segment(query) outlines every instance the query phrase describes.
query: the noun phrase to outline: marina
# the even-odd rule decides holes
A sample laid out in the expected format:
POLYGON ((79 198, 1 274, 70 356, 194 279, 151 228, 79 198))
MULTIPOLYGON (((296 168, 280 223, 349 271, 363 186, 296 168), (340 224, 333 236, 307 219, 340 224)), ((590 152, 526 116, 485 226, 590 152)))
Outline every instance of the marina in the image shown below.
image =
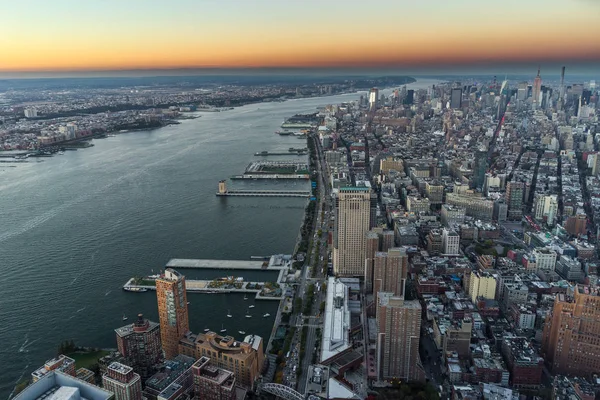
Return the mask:
MULTIPOLYGON (((167 263, 166 268, 181 269, 214 269, 237 270, 262 270, 279 271, 276 283, 260 282, 246 282, 241 278, 237 278, 233 275, 211 280, 185 279, 186 292, 192 292, 209 294, 244 293, 244 301, 248 298, 247 293, 253 293, 255 300, 282 300, 285 289, 284 278, 291 266, 292 260, 290 255, 275 255, 270 257, 268 261, 244 260, 187 259, 172 259, 167 263)), ((123 285, 123 290, 131 292, 145 292, 150 290, 155 291, 157 286, 151 284, 158 278, 157 274, 141 278, 131 278, 123 285)), ((249 305, 248 310, 253 309, 255 305, 249 305)), ((227 314, 230 319, 230 309, 227 314)))

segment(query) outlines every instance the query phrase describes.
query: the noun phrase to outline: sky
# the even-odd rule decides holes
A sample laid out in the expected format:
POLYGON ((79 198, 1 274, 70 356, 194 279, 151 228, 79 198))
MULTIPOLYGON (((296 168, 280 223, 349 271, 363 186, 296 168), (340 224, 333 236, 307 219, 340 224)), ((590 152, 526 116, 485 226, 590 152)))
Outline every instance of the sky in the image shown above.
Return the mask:
POLYGON ((600 59, 600 0, 251 0, 22 0, 16 1, 0 0, 0 72, 129 70, 185 68, 301 67, 401 67, 416 70, 423 67, 473 65, 477 64, 566 63, 598 66, 600 59))

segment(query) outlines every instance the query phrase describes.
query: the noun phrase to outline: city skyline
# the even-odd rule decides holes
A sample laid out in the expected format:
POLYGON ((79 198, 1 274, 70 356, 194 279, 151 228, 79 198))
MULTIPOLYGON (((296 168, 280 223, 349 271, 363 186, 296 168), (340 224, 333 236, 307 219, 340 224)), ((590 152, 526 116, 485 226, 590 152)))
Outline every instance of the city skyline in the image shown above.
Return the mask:
POLYGON ((596 3, 580 0, 534 0, 524 3, 516 0, 483 3, 472 1, 402 4, 389 0, 379 2, 377 8, 367 3, 337 2, 320 3, 315 0, 283 3, 267 0, 252 4, 236 0, 224 2, 183 0, 175 6, 159 2, 78 2, 59 0, 51 4, 37 0, 10 4, 4 8, 5 21, 0 29, 1 72, 134 70, 192 68, 251 68, 274 67, 326 68, 339 67, 374 68, 378 67, 416 69, 420 67, 535 63, 597 63, 600 58, 600 43, 595 39, 600 33, 600 28, 594 23, 596 3))

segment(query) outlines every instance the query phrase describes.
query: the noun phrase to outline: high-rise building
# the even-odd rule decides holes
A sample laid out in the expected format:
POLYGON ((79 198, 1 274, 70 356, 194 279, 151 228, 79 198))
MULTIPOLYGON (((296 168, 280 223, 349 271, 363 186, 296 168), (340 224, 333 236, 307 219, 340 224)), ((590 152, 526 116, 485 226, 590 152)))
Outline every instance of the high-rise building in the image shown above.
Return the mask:
POLYGON ((469 278, 469 284, 468 293, 473 303, 477 305, 477 299, 480 297, 491 300, 495 299, 496 288, 497 284, 495 277, 487 271, 472 271, 469 278))
POLYGON ((189 325, 186 293, 185 284, 185 277, 171 268, 167 268, 164 273, 156 281, 156 288, 162 347, 163 347, 165 358, 170 359, 175 357, 178 353, 179 340, 185 336, 189 331, 189 325))
POLYGON ((181 353, 199 360, 203 356, 210 357, 213 363, 216 367, 226 369, 234 373, 239 384, 247 388, 251 388, 255 380, 260 375, 264 361, 264 357, 263 342, 260 336, 252 335, 248 335, 241 341, 236 340, 231 336, 222 336, 212 332, 196 334, 189 334, 181 340, 179 348, 181 353))
POLYGON ((535 195, 534 202, 534 216, 536 220, 540 221, 545 220, 548 226, 553 226, 555 223, 558 210, 558 202, 557 195, 552 195, 539 193, 535 195))
POLYGON ((486 150, 481 148, 476 151, 474 163, 473 168, 473 176, 472 180, 473 186, 476 189, 482 190, 483 189, 486 177, 486 173, 488 168, 488 155, 486 150))
POLYGON ((412 89, 410 89, 406 91, 405 104, 410 105, 412 105, 414 102, 414 90, 412 89))
POLYGON ((508 206, 508 219, 513 220, 520 220, 522 216, 523 199, 525 186, 523 182, 516 182, 512 181, 507 183, 506 192, 506 199, 508 206))
POLYGON ((379 252, 375 253, 373 279, 373 293, 386 292, 391 292, 395 296, 404 296, 406 279, 407 279, 408 261, 408 257, 405 248, 393 248, 385 252, 379 252))
POLYGON ((551 314, 547 316, 543 332, 542 351, 554 374, 562 374, 586 376, 590 377, 600 370, 600 292, 597 288, 576 285, 570 293, 557 295, 551 314))
POLYGON ((460 237, 458 233, 452 230, 444 228, 442 232, 442 253, 446 255, 460 255, 460 237))
POLYGON ((335 275, 342 276, 364 276, 365 271, 366 234, 369 230, 371 225, 371 192, 370 188, 364 187, 349 187, 345 188, 340 188, 336 200, 336 228, 334 234, 333 265, 335 275))
POLYGON ((369 109, 371 110, 376 109, 379 101, 379 90, 376 88, 371 88, 369 94, 369 109))
POLYGON ((540 104, 541 102, 541 92, 542 80, 540 74, 540 69, 538 68, 537 76, 535 77, 533 85, 532 94, 532 98, 533 102, 536 106, 540 104))
POLYGON ((453 88, 451 92, 451 96, 450 107, 454 109, 458 109, 461 108, 462 100, 462 88, 453 88))
POLYGON ((382 229, 383 228, 374 228, 367 232, 366 241, 365 266, 365 288, 368 293, 372 293, 373 287, 373 271, 376 253, 380 251, 386 252, 394 246, 394 232, 382 229))
POLYGON ((236 380, 233 372, 211 365, 209 357, 203 356, 192 365, 192 370, 194 382, 194 389, 196 398, 207 400, 235 400, 236 396, 236 380))
POLYGON ((143 318, 143 314, 139 314, 137 320, 133 323, 122 327, 115 330, 118 350, 125 359, 128 365, 132 367, 144 379, 148 377, 154 373, 153 367, 161 361, 163 357, 159 324, 143 318))
POLYGON ((27 118, 36 118, 37 116, 37 109, 32 107, 28 108, 27 107, 24 111, 24 116, 27 118))
POLYGON ((103 387, 115 394, 115 400, 142 400, 142 395, 141 379, 138 374, 134 372, 132 368, 117 362, 113 362, 108 366, 106 371, 103 376, 103 387))
POLYGON ((423 380, 424 376, 423 370, 420 362, 419 351, 421 319, 422 307, 418 300, 406 301, 401 297, 395 297, 393 293, 379 292, 377 296, 378 300, 377 307, 377 320, 378 326, 377 351, 378 379, 397 379, 410 381, 423 380))

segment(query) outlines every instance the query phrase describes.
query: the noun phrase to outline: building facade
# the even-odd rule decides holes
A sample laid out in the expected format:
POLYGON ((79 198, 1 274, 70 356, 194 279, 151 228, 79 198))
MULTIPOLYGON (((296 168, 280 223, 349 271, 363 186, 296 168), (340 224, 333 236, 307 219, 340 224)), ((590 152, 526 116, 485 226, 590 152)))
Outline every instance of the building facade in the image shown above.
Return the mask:
POLYGON ((407 276, 408 264, 408 257, 405 249, 401 248, 394 248, 384 252, 376 252, 375 257, 373 279, 373 291, 376 295, 379 292, 390 292, 397 296, 404 296, 405 286, 407 276))
POLYGON ((600 370, 600 294, 597 288, 592 288, 584 286, 575 286, 573 293, 559 294, 556 298, 551 314, 547 317, 543 332, 542 351, 554 374, 568 374, 586 376, 591 376, 600 370))
POLYGON ((371 226, 371 188, 361 187, 340 188, 336 201, 336 228, 334 234, 333 265, 334 273, 339 276, 364 276, 365 270, 366 234, 369 230, 371 226))
POLYGON ((202 357, 207 357, 211 359, 211 363, 216 367, 228 370, 234 373, 239 384, 247 388, 251 388, 255 380, 261 373, 264 361, 264 355, 262 338, 255 335, 249 335, 245 337, 243 341, 236 340, 231 336, 221 336, 214 332, 196 334, 189 334, 180 341, 179 349, 182 354, 198 359, 202 357))
POLYGON ((189 326, 187 300, 185 286, 185 277, 173 269, 167 268, 164 273, 156 281, 156 288, 162 347, 164 351, 165 358, 170 359, 175 357, 178 353, 179 340, 185 336, 189 331, 189 326))
POLYGON ((413 381, 423 379, 423 370, 421 366, 419 354, 420 333, 422 306, 417 300, 406 301, 401 297, 395 297, 392 293, 378 292, 377 317, 378 328, 377 351, 378 379, 397 379, 413 381))
POLYGON ((139 314, 137 319, 134 323, 122 327, 115 330, 118 350, 125 359, 128 365, 132 367, 144 379, 148 377, 154 373, 153 366, 160 363, 163 357, 161 342, 160 328, 158 323, 144 319, 142 314, 139 314))
POLYGON ((113 362, 108 366, 107 370, 102 379, 103 387, 115 394, 115 400, 142 400, 142 395, 141 379, 138 374, 134 372, 132 368, 117 362, 113 362))
POLYGON ((236 396, 236 380, 233 372, 220 368, 214 366, 210 364, 210 358, 206 357, 201 357, 192 367, 192 371, 193 375, 195 396, 197 399, 212 400, 235 400, 236 396))

